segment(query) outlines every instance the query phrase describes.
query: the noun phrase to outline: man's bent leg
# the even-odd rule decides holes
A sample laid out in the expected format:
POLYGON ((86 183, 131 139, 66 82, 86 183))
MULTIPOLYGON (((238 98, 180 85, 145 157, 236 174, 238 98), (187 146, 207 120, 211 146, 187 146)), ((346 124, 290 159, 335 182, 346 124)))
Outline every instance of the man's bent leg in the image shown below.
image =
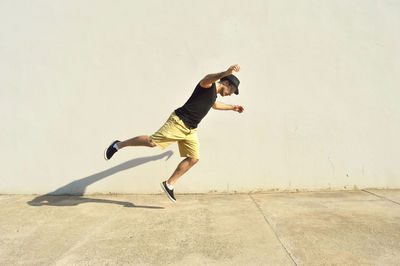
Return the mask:
POLYGON ((129 146, 140 146, 155 147, 156 145, 150 140, 149 136, 143 135, 144 136, 139 136, 126 140, 122 142, 117 143, 118 149, 120 149, 129 146))
POLYGON ((168 184, 174 186, 174 185, 179 178, 185 173, 193 166, 199 161, 199 159, 189 158, 190 157, 186 158, 178 165, 176 169, 172 175, 167 181, 168 184))

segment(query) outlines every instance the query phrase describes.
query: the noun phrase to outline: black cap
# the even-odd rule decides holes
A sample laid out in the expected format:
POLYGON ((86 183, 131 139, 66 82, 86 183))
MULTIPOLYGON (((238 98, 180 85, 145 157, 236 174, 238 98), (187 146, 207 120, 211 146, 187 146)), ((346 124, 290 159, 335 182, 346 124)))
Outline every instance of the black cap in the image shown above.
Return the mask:
POLYGON ((238 89, 240 82, 238 78, 232 74, 229 75, 220 79, 220 81, 228 80, 229 82, 237 87, 237 90, 234 92, 237 96, 239 93, 239 89, 238 89))

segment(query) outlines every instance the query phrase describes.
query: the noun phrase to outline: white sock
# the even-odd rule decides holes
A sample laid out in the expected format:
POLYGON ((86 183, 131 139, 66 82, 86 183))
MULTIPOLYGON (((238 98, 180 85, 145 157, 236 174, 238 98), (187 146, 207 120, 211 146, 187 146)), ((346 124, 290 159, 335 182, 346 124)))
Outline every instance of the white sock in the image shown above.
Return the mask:
POLYGON ((116 142, 113 146, 116 150, 119 150, 116 142))
POLYGON ((174 188, 175 187, 171 185, 166 182, 166 185, 169 190, 173 190, 174 188))

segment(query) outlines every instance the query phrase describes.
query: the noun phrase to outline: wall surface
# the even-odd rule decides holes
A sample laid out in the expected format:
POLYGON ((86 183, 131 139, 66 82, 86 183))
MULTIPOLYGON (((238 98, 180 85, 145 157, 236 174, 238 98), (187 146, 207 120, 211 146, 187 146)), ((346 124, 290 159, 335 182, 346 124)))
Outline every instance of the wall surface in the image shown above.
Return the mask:
POLYGON ((142 134, 151 134, 159 128, 174 109, 181 106, 189 97, 198 81, 207 74, 224 71, 231 64, 240 63, 241 71, 236 75, 241 79, 240 95, 217 99, 221 102, 244 105, 245 113, 211 110, 200 125, 201 160, 177 184, 177 192, 222 192, 267 190, 324 189, 347 189, 370 187, 400 188, 400 34, 400 2, 395 0, 342 0, 322 1, 312 0, 196 1, 160 0, 138 1, 49 1, 0 0, 0 145, 0 193, 145 193, 160 192, 159 182, 169 177, 181 159, 176 143, 162 151, 156 148, 131 147, 119 152, 109 161, 103 160, 103 150, 115 139, 123 140, 142 134))

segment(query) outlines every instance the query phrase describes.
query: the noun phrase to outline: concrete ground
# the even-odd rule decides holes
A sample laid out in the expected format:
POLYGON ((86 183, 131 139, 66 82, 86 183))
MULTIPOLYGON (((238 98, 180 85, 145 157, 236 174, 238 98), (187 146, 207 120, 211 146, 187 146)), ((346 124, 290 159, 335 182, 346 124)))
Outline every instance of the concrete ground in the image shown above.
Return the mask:
POLYGON ((127 195, 51 196, 0 195, 0 265, 122 265, 141 264, 212 265, 400 265, 400 190, 363 190, 347 192, 271 193, 221 195, 210 194, 196 195, 177 195, 177 204, 170 202, 165 195, 127 195))

